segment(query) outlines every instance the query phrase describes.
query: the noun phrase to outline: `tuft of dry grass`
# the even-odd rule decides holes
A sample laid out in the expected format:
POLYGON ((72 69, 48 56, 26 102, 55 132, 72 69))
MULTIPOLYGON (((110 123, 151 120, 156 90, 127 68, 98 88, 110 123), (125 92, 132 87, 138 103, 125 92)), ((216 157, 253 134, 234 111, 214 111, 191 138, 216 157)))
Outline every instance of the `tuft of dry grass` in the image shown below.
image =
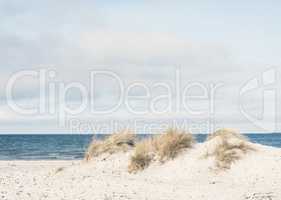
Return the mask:
POLYGON ((153 139, 150 138, 150 139, 145 140, 138 143, 137 143, 132 156, 131 155, 129 166, 128 165, 128 170, 130 173, 145 169, 145 168, 149 166, 149 165, 154 158, 155 155, 154 154, 153 139))
POLYGON ((157 155, 158 155, 161 162, 165 162, 166 160, 173 159, 186 148, 191 148, 194 142, 193 136, 192 135, 188 133, 188 134, 183 131, 179 131, 175 129, 168 129, 166 133, 158 136, 159 137, 154 138, 153 143, 156 149, 157 155))
POLYGON ((193 147, 194 140, 191 134, 183 131, 179 131, 175 129, 169 129, 163 134, 158 135, 140 142, 136 146, 132 156, 131 157, 128 169, 129 172, 134 172, 145 169, 153 161, 159 161, 163 163, 168 160, 173 159, 180 153, 185 149, 193 147))
POLYGON ((214 144, 214 147, 212 151, 207 154, 206 153, 206 157, 213 156, 215 157, 216 165, 217 169, 229 169, 234 162, 240 159, 247 153, 251 151, 254 151, 255 149, 251 144, 246 137, 240 134, 239 132, 232 129, 220 129, 214 133, 209 136, 208 135, 207 141, 212 142, 213 140, 214 144))
POLYGON ((85 154, 85 160, 88 161, 92 159, 93 157, 97 157, 105 153, 113 154, 114 153, 122 151, 125 152, 129 150, 130 148, 134 147, 136 139, 136 135, 131 132, 127 130, 125 130, 118 133, 115 133, 109 136, 103 140, 99 140, 93 139, 88 148, 85 154))
POLYGON ((207 141, 212 139, 216 137, 221 137, 219 138, 225 139, 236 138, 241 140, 248 141, 248 138, 245 136, 240 134, 238 130, 227 128, 224 128, 220 129, 209 135, 208 134, 207 141))

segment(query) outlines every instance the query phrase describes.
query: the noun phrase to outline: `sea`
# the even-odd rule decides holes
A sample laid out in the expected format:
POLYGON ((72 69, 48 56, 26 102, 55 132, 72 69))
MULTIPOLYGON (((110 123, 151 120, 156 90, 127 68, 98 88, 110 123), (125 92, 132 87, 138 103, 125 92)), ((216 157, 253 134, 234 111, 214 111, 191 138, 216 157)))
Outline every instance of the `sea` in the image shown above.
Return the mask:
MULTIPOLYGON (((0 160, 76 160, 83 159, 84 153, 87 147, 91 141, 93 137, 97 139, 103 139, 107 135, 90 135, 82 134, 78 135, 70 134, 54 134, 44 135, 40 134, 28 135, 21 135, 11 134, 9 135, 0 135, 0 160)), ((281 133, 263 134, 245 134, 252 142, 275 147, 281 148, 281 133)), ((206 138, 207 134, 198 134, 194 136, 198 142, 203 142, 206 138)), ((143 138, 151 136, 152 135, 138 135, 138 137, 143 138)))

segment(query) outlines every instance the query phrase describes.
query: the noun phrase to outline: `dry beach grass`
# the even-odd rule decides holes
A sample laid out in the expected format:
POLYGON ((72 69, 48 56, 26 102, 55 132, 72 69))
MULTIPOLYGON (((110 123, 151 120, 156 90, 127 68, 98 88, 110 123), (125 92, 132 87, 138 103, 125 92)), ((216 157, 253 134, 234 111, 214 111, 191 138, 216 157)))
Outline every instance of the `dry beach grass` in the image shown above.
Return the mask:
POLYGON ((128 130, 124 130, 117 133, 115 133, 102 140, 98 140, 94 138, 93 139, 88 148, 85 154, 85 160, 88 161, 95 157, 97 157, 105 153, 113 154, 122 151, 127 151, 135 145, 136 137, 136 135, 132 132, 128 130))
POLYGON ((214 157, 216 162, 216 167, 219 169, 229 169, 234 162, 240 159, 246 154, 252 151, 255 151, 255 149, 245 136, 241 135, 238 131, 231 129, 221 129, 208 136, 207 141, 208 144, 209 142, 209 147, 205 157, 214 157))
MULTIPOLYGON (((138 141, 135 134, 127 130, 120 131, 119 133, 115 133, 102 140, 97 140, 94 138, 90 144, 85 154, 85 160, 88 161, 105 153, 110 154, 121 152, 127 152, 128 150, 132 150, 129 162, 128 169, 129 172, 136 172, 147 168, 151 162, 157 162, 164 163, 168 160, 176 158, 180 153, 186 149, 191 148, 195 141, 191 133, 174 129, 169 129, 161 134, 138 141)), ((204 155, 205 158, 213 157, 215 160, 215 167, 219 169, 229 169, 234 162, 243 158, 244 155, 255 150, 254 146, 250 143, 246 137, 242 135, 237 131, 232 129, 221 129, 208 136, 205 143, 206 151, 204 155)))
POLYGON ((129 172, 135 172, 139 170, 143 170, 145 168, 149 165, 151 161, 157 161, 164 162, 170 159, 174 159, 180 153, 185 149, 191 148, 194 143, 194 140, 191 134, 186 132, 173 129, 169 129, 164 133, 147 139, 137 144, 131 157, 128 169, 129 172))

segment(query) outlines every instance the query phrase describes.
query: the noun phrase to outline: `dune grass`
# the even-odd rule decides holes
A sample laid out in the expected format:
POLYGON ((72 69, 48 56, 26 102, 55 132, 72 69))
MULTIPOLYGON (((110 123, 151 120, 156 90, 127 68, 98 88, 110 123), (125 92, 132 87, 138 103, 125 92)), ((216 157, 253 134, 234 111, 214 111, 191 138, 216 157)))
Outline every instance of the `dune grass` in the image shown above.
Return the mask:
POLYGON ((169 129, 164 133, 142 141, 137 144, 131 157, 128 169, 129 172, 134 172, 145 169, 153 161, 159 161, 163 163, 168 160, 173 159, 180 153, 185 149, 193 147, 194 140, 191 134, 183 131, 179 131, 175 129, 169 129))
POLYGON ((125 152, 134 147, 136 139, 136 135, 130 131, 126 130, 121 131, 121 132, 110 135, 104 139, 102 140, 96 140, 94 137, 88 148, 85 154, 85 160, 88 161, 95 157, 97 157, 105 153, 111 154, 122 151, 125 152))
POLYGON ((188 133, 188 134, 183 131, 173 130, 175 129, 168 129, 166 133, 158 136, 159 137, 154 138, 153 143, 156 149, 156 151, 160 161, 163 162, 170 159, 174 159, 183 149, 190 148, 194 142, 193 136, 192 135, 188 133))
POLYGON ((147 167, 148 167, 151 162, 154 158, 154 152, 155 152, 153 144, 153 139, 151 138, 149 139, 147 139, 138 143, 137 143, 132 156, 131 155, 130 162, 128 168, 128 170, 130 173, 145 169, 147 167))
POLYGON ((214 144, 214 147, 212 151, 207 154, 206 153, 206 157, 213 156, 215 157, 216 167, 219 169, 229 169, 233 163, 240 159, 246 154, 251 151, 253 151, 256 149, 251 144, 246 137, 242 135, 237 131, 230 129, 220 129, 214 133, 209 136, 208 135, 207 141, 212 142, 213 140, 214 144))
POLYGON ((212 139, 216 137, 219 137, 223 139, 236 138, 244 141, 248 141, 248 138, 245 136, 239 133, 239 131, 234 129, 227 128, 224 128, 220 129, 209 135, 208 134, 207 141, 212 139))

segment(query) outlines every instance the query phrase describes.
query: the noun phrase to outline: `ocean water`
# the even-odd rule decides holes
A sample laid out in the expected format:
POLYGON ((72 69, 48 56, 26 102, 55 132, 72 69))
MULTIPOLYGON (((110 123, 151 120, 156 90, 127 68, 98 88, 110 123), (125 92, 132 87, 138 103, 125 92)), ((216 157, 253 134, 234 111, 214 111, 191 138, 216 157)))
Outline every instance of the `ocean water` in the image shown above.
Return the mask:
MULTIPOLYGON (((82 159, 84 155, 85 150, 90 142, 93 136, 91 135, 0 135, 0 160, 67 160, 82 159)), ((281 148, 281 134, 274 133, 272 134, 247 134, 247 136, 252 142, 259 143, 265 145, 277 147, 281 148)), ((198 142, 203 142, 206 138, 206 134, 197 134, 196 138, 198 142)), ((104 138, 104 135, 96 135, 96 138, 104 138)), ((145 135, 139 135, 139 137, 148 137, 145 135)))

